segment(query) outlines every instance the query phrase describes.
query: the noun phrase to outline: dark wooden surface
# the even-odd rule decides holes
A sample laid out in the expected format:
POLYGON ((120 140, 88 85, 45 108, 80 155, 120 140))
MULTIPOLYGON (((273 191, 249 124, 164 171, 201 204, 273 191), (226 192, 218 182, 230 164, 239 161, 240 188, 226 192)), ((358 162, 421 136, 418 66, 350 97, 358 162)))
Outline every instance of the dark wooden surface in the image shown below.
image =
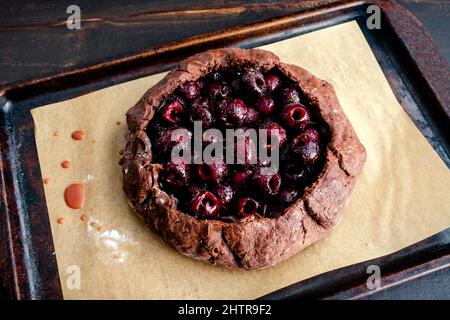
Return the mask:
MULTIPOLYGON (((412 12, 420 21, 431 35, 445 58, 450 62, 450 0, 397 0, 397 2, 412 12)), ((379 292, 365 298, 366 300, 387 299, 450 299, 450 268, 445 268, 400 285, 379 292)))
MULTIPOLYGON (((125 1, 106 1, 99 2, 85 1, 37 1, 26 3, 0 0, 0 40, 3 44, 0 48, 0 85, 38 76, 71 69, 79 65, 93 64, 114 56, 138 52, 161 43, 175 41, 201 33, 209 32, 236 25, 250 23, 305 10, 315 3, 308 1, 294 7, 283 5, 294 1, 250 1, 243 4, 239 1, 219 1, 207 4, 208 10, 203 10, 206 6, 199 1, 154 1, 150 3, 143 1, 135 1, 132 5, 125 1), (65 10, 68 5, 74 3, 81 6, 83 31, 69 31, 61 26, 66 16, 65 10), (172 17, 178 12, 176 20, 172 17)), ((450 3, 446 1, 419 1, 398 1, 417 15, 432 35, 447 59, 450 60, 449 39, 450 34, 449 17, 450 3)), ((373 295, 369 298, 449 298, 449 270, 445 269, 373 295)), ((319 1, 325 3, 330 1, 319 1)))
MULTIPOLYGON (((207 6, 201 1, 135 1, 131 4, 124 0, 114 1, 65 0, 59 1, 24 1, 0 0, 0 71, 0 84, 69 69, 77 65, 97 62, 108 58, 140 51, 158 44, 175 41, 201 33, 213 31, 240 24, 245 24, 272 18, 308 9, 317 2, 326 3, 333 0, 313 1, 276 1, 270 0, 241 2, 232 0, 208 2, 207 6), (65 10, 69 4, 77 4, 81 7, 82 30, 72 32, 63 27, 66 16, 65 10), (301 3, 301 6, 286 6, 293 3, 301 3)), ((412 10, 425 24, 448 59, 450 55, 448 40, 449 20, 449 8, 448 1, 429 1, 419 2, 408 0, 399 1, 412 10)))

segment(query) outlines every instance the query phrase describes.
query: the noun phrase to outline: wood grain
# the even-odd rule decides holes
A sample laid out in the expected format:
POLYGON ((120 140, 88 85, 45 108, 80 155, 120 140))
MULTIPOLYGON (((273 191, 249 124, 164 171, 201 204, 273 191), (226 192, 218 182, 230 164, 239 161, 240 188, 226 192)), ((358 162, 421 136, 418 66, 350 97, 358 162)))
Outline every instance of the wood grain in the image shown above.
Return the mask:
MULTIPOLYGON (((38 78, 51 74, 75 70, 80 67, 115 59, 161 46, 167 43, 179 42, 187 38, 239 25, 246 25, 295 13, 302 12, 321 5, 329 5, 335 1, 249 1, 244 4, 239 1, 219 1, 206 3, 201 1, 135 1, 131 4, 124 0, 116 1, 83 1, 13 2, 0 0, 0 41, 4 44, 0 48, 0 86, 30 78, 38 78), (74 3, 80 5, 82 12, 82 29, 78 31, 68 30, 64 24, 67 6, 74 3)), ((448 14, 450 4, 436 1, 419 2, 406 0, 400 0, 408 7, 419 10, 418 15, 424 16, 424 25, 432 28, 430 32, 435 34, 445 53, 448 47, 448 14)), ((13 266, 15 271, 1 270, 3 275, 2 282, 9 284, 17 282, 27 272, 19 265, 25 261, 15 261, 11 254, 11 242, 0 241, 0 253, 5 261, 3 265, 13 266)), ((46 268, 46 263, 53 258, 47 256, 48 252, 37 247, 48 246, 48 239, 32 235, 38 258, 38 268, 46 268)), ((35 212, 46 212, 37 200, 42 193, 38 187, 33 187, 32 193, 26 197, 30 203, 37 203, 30 208, 35 212)), ((55 264, 49 264, 48 279, 44 275, 42 283, 44 288, 57 288, 59 279, 53 278, 55 264)), ((22 222, 13 215, 14 221, 1 221, 0 228, 3 240, 11 225, 20 226, 22 222)), ((26 174, 25 181, 36 181, 41 178, 37 164, 30 163, 31 170, 26 174)), ((15 122, 33 141, 32 127, 26 117, 15 122)), ((14 178, 10 172, 0 178, 0 185, 11 184, 14 178)), ((8 136, 0 136, 3 152, 11 147, 8 136)), ((12 193, 10 199, 2 198, 1 209, 14 201, 12 193)), ((33 160, 33 143, 29 143, 26 155, 33 160)), ((20 288, 8 286, 9 296, 21 297, 14 294, 20 288)), ((19 236, 14 239, 17 243, 17 251, 23 250, 19 245, 25 240, 19 236)), ((440 234, 440 240, 445 248, 447 233, 440 234)), ((34 226, 33 230, 47 227, 45 221, 34 226)), ((57 80, 48 83, 49 87, 61 85, 57 80)), ((37 93, 32 91, 27 92, 27 97, 31 97, 37 93)), ((90 91, 96 88, 92 83, 88 83, 90 91)), ((11 164, 7 162, 1 162, 2 167, 11 164)), ((22 230, 16 230, 14 234, 19 235, 22 230)), ((82 76, 74 80, 84 81, 82 76)), ((94 72, 89 75, 102 76, 94 72)), ((431 49, 434 55, 436 49, 431 49)), ((22 298, 30 297, 25 294, 22 298)), ((397 81, 394 77, 391 82, 397 81)), ((2 114, 1 121, 5 120, 2 114)))
POLYGON ((63 1, 45 3, 41 6, 31 2, 23 11, 23 6, 15 2, 8 4, 3 0, 0 6, 0 41, 6 45, 0 46, 0 67, 2 71, 0 75, 0 84, 56 72, 72 69, 76 66, 95 63, 111 57, 115 57, 150 49, 164 44, 242 24, 248 24, 306 10, 314 6, 328 3, 333 1, 307 1, 303 2, 293 1, 251 1, 243 3, 239 1, 224 1, 210 2, 192 1, 188 3, 181 1, 156 1, 148 2, 140 1, 132 5, 124 1, 96 1, 95 5, 90 1, 63 1), (76 3, 81 7, 81 30, 68 30, 65 24, 67 5, 76 3))

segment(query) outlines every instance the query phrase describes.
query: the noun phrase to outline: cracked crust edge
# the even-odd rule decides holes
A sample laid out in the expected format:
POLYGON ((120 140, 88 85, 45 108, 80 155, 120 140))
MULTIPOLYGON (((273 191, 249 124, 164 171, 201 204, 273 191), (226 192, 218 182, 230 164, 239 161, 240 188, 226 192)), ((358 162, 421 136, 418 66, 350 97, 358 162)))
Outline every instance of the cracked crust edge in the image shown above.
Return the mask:
POLYGON ((327 234, 340 220, 343 208, 347 202, 357 176, 361 173, 366 157, 365 150, 340 106, 333 88, 330 84, 315 77, 307 71, 297 66, 283 63, 272 53, 264 50, 231 48, 211 50, 193 56, 183 61, 156 85, 147 91, 144 95, 127 113, 128 135, 121 163, 124 174, 124 187, 131 205, 143 221, 168 244, 180 252, 192 258, 228 267, 248 270, 266 268, 286 259, 327 234), (160 165, 151 163, 151 143, 144 131, 161 102, 181 83, 188 80, 194 80, 218 68, 249 63, 267 70, 276 66, 288 77, 297 83, 312 106, 317 108, 319 114, 329 127, 331 136, 326 153, 327 159, 322 172, 315 183, 305 190, 304 196, 288 208, 284 215, 277 218, 249 217, 233 222, 197 219, 176 209, 175 204, 165 192, 160 190, 157 182, 160 165))

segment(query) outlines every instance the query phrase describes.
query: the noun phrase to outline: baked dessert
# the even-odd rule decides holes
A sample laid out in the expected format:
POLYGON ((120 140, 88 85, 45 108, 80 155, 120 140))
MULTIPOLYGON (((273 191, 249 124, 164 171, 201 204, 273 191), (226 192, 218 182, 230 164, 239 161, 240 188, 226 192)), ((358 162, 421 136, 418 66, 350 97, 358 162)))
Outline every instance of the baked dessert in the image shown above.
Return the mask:
MULTIPOLYGON (((180 252, 192 258, 228 267, 248 270, 268 267, 288 258, 325 235, 337 224, 357 177, 362 170, 366 158, 365 150, 341 108, 331 85, 297 66, 283 63, 272 53, 264 50, 231 48, 207 51, 193 56, 182 62, 146 93, 127 113, 128 132, 121 162, 124 175, 124 188, 131 206, 145 223, 168 244, 180 252), (270 164, 257 153, 251 139, 244 139, 240 151, 234 150, 234 160, 244 152, 244 160, 238 163, 228 164, 223 160, 198 162, 198 154, 190 148, 182 149, 191 152, 187 158, 173 160, 174 146, 192 146, 194 121, 200 121, 203 128, 214 128, 225 136, 226 129, 266 129, 265 134, 271 134, 263 148, 279 155, 278 172, 261 173, 270 164), (184 134, 176 134, 181 127, 184 134)), ((201 145, 205 147, 221 138, 201 135, 201 145)))

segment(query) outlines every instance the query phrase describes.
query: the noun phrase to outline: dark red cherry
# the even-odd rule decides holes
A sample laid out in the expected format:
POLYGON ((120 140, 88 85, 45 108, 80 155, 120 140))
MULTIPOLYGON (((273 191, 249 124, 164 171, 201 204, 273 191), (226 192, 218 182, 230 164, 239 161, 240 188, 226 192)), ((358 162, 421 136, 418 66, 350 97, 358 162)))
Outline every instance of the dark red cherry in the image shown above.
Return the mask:
POLYGON ((297 103, 292 103, 294 104, 289 104, 284 107, 282 115, 284 122, 287 127, 294 129, 304 129, 310 122, 310 117, 309 113, 306 108, 302 105, 297 103))
POLYGON ((311 140, 311 136, 315 139, 318 138, 313 134, 311 135, 311 131, 307 134, 305 134, 306 130, 305 132, 294 138, 291 143, 291 149, 293 153, 301 156, 303 161, 307 165, 311 165, 315 163, 318 159, 320 155, 320 149, 319 144, 317 140, 311 140))
POLYGON ((185 109, 181 104, 179 101, 176 100, 169 103, 163 107, 161 113, 162 117, 167 123, 172 124, 177 124, 181 122, 184 118, 185 112, 186 114, 185 109))
POLYGON ((204 128, 210 127, 214 122, 214 118, 210 109, 210 104, 208 100, 205 98, 201 97, 195 100, 194 100, 189 111, 191 121, 201 121, 204 128))
POLYGON ((245 104, 241 100, 237 99, 230 98, 226 98, 217 104, 217 113, 219 118, 225 126, 230 127, 241 127, 245 123, 247 112, 247 108, 245 104))
POLYGON ((189 143, 192 138, 192 132, 187 129, 179 127, 181 128, 164 128, 155 135, 155 139, 153 141, 156 148, 162 153, 166 153, 172 150, 172 148, 179 144, 183 145, 187 148, 189 143))
POLYGON ((257 111, 253 108, 247 108, 245 123, 248 126, 253 126, 257 123, 259 119, 259 115, 257 111))
POLYGON ((307 169, 305 168, 303 164, 299 164, 297 163, 295 164, 290 164, 286 165, 282 172, 283 179, 292 183, 296 185, 299 185, 305 183, 309 177, 309 173, 307 169))
POLYGON ((202 180, 206 182, 210 182, 218 184, 219 183, 223 180, 227 173, 228 169, 226 164, 222 162, 214 162, 210 164, 204 163, 197 165, 197 171, 198 175, 202 180))
POLYGON ((309 140, 305 141, 304 140, 304 136, 301 134, 292 139, 291 144, 291 153, 298 155, 301 155, 301 147, 307 143, 309 142, 309 140))
POLYGON ((290 204, 294 202, 299 197, 299 193, 297 189, 296 188, 292 186, 289 186, 282 189, 277 196, 280 202, 281 203, 286 204, 290 204))
POLYGON ((217 197, 222 207, 225 207, 229 205, 233 198, 235 194, 235 190, 230 185, 224 184, 220 184, 222 185, 217 185, 212 191, 217 197))
POLYGON ((316 142, 309 142, 307 143, 301 147, 301 154, 303 161, 306 165, 312 165, 318 161, 320 154, 320 148, 318 143, 316 142))
POLYGON ((192 198, 190 205, 192 213, 196 216, 203 218, 217 218, 219 214, 220 210, 220 205, 219 201, 216 196, 214 196, 211 192, 207 191, 202 191, 192 198))
POLYGON ((280 79, 277 75, 272 74, 268 74, 264 76, 265 80, 266 86, 268 92, 271 93, 275 91, 279 88, 281 84, 281 80, 280 79))
POLYGON ((222 99, 230 95, 230 88, 224 83, 218 82, 216 82, 211 84, 206 87, 206 93, 207 97, 213 100, 215 99, 218 100, 222 99))
POLYGON ((312 142, 318 142, 320 139, 319 133, 314 129, 312 128, 308 128, 310 129, 307 129, 299 136, 301 140, 305 143, 312 142))
POLYGON ((254 199, 249 197, 245 197, 238 200, 237 205, 238 216, 243 218, 246 217, 256 214, 257 211, 259 207, 259 203, 254 199))
MULTIPOLYGON (((321 142, 327 140, 329 136, 328 128, 317 122, 313 115, 301 102, 302 96, 301 89, 290 80, 285 81, 277 71, 270 71, 263 75, 259 69, 231 69, 211 73, 197 80, 184 82, 162 104, 154 121, 150 123, 146 131, 151 138, 154 150, 154 161, 164 164, 160 177, 161 185, 168 194, 179 200, 180 209, 185 209, 194 216, 201 219, 233 219, 247 217, 255 214, 276 219, 283 215, 286 208, 299 199, 305 187, 309 185, 318 171, 315 166, 320 160, 323 152, 321 142), (172 134, 176 128, 191 126, 193 121, 202 121, 203 128, 217 127, 222 134, 215 137, 203 136, 203 147, 220 140, 226 145, 223 134, 226 128, 242 129, 249 128, 267 129, 268 137, 266 147, 270 159, 274 151, 274 137, 279 141, 280 166, 278 174, 265 170, 270 161, 258 154, 256 143, 246 135, 245 141, 238 137, 238 142, 234 147, 235 162, 243 154, 244 161, 233 167, 217 161, 211 164, 204 163, 190 165, 182 159, 172 161, 169 157, 171 150, 178 144, 188 147, 192 137, 191 131, 185 131, 186 136, 179 133, 172 140, 172 134)), ((189 156, 196 157, 195 152, 189 156)))
POLYGON ((279 192, 281 184, 281 179, 279 174, 270 175, 264 174, 262 174, 261 170, 259 170, 254 174, 253 179, 256 185, 264 194, 269 195, 275 195, 279 192))
POLYGON ((253 172, 251 169, 247 169, 242 171, 237 171, 233 172, 231 179, 232 182, 237 186, 243 186, 247 183, 248 179, 252 176, 253 172))
POLYGON ((242 81, 243 89, 247 92, 255 97, 258 97, 262 95, 266 92, 266 85, 264 77, 258 70, 249 70, 242 75, 242 81))
POLYGON ((265 95, 261 97, 260 97, 257 102, 256 101, 255 108, 265 117, 267 117, 273 114, 275 110, 275 105, 274 100, 270 97, 266 95, 265 95))
POLYGON ((172 102, 176 101, 177 102, 184 108, 186 107, 186 103, 185 101, 180 95, 176 94, 172 94, 164 100, 163 105, 167 105, 171 103, 172 102))
POLYGON ((191 100, 197 98, 200 93, 200 86, 198 82, 193 80, 191 81, 187 81, 180 85, 179 89, 187 99, 191 100))
POLYGON ((281 90, 281 98, 284 105, 289 104, 296 103, 300 103, 300 95, 297 89, 292 85, 287 87, 286 87, 281 90))
POLYGON ((165 164, 164 168, 163 177, 166 183, 174 187, 183 187, 188 185, 189 177, 189 165, 183 161, 179 160, 181 161, 173 162, 171 161, 165 164))
POLYGON ((264 129, 267 130, 267 142, 268 144, 273 143, 272 138, 274 139, 277 138, 279 147, 281 147, 286 143, 287 139, 287 134, 285 130, 282 126, 277 123, 272 121, 270 121, 263 123, 260 127, 260 129, 264 129))

